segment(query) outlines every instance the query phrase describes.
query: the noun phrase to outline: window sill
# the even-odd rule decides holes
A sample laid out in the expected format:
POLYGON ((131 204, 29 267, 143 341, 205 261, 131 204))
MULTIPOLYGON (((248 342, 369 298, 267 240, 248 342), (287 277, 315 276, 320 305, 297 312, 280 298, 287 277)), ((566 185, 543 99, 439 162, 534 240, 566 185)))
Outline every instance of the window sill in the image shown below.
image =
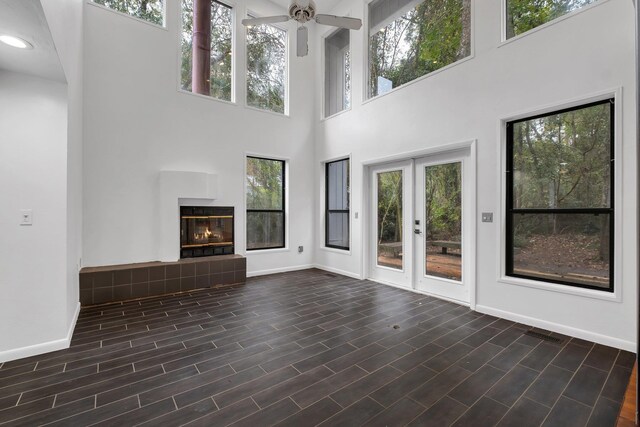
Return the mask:
POLYGON ((597 0, 595 2, 556 18, 552 20, 518 35, 508 39, 506 37, 506 23, 503 17, 502 28, 504 32, 502 36, 502 40, 498 47, 499 48, 521 39, 525 37, 543 30, 560 23, 565 20, 580 14, 609 1, 610 0, 597 0))
POLYGON ((320 249, 324 251, 338 254, 343 255, 351 256, 351 250, 349 249, 341 249, 333 248, 325 246, 321 246, 320 249))
POLYGON ((290 115, 286 113, 281 113, 255 107, 245 104, 246 109, 255 111, 269 114, 284 118, 290 118, 290 115))
POLYGON ((517 278, 508 276, 503 276, 498 279, 498 282, 503 284, 520 286, 553 292, 561 293, 613 302, 621 303, 622 299, 619 290, 617 289, 613 292, 601 291, 558 284, 543 282, 534 280, 517 278))
POLYGON ((342 110, 329 116, 323 117, 321 118, 320 122, 323 122, 339 116, 351 111, 352 107, 350 107, 342 110))
POLYGON ((165 6, 165 10, 163 13, 163 21, 164 21, 162 25, 154 23, 150 21, 130 15, 131 14, 124 13, 102 5, 94 2, 93 0, 87 0, 86 3, 98 8, 123 17, 128 18, 161 30, 168 31, 166 20, 166 4, 165 6))
POLYGON ((290 252, 290 248, 286 247, 284 248, 263 249, 249 250, 245 250, 245 256, 265 254, 273 253, 277 253, 290 252))
POLYGON ((235 106, 239 105, 235 102, 217 98, 197 93, 190 92, 181 88, 178 88, 178 93, 193 96, 201 99, 219 102, 228 105, 235 106))

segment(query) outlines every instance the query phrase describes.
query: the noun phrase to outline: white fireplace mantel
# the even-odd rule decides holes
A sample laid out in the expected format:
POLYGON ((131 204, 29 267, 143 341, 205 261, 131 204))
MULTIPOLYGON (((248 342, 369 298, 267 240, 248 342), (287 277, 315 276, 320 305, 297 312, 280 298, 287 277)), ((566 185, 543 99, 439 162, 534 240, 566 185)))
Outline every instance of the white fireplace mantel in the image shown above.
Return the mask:
POLYGON ((180 228, 179 223, 179 212, 181 204, 190 203, 188 200, 198 199, 202 205, 207 205, 220 197, 219 192, 217 175, 203 172, 171 171, 161 171, 158 176, 157 195, 159 227, 156 234, 157 238, 158 257, 160 261, 176 261, 180 258, 179 241, 180 228))

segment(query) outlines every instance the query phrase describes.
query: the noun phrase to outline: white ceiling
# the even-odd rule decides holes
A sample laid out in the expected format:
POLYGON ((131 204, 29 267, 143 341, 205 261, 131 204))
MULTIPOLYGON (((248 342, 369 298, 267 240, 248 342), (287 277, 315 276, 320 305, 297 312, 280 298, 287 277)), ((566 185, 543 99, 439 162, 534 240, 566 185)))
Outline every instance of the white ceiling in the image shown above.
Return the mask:
POLYGON ((35 46, 33 50, 15 49, 0 42, 0 69, 33 75, 44 78, 64 82, 65 78, 43 10, 39 0, 0 0, 0 34, 7 34, 17 36, 26 40, 35 46))
MULTIPOLYGON (((330 13, 333 8, 338 4, 340 0, 314 0, 316 5, 317 13, 330 13)), ((276 4, 283 7, 288 9, 292 1, 293 0, 271 0, 276 4)))

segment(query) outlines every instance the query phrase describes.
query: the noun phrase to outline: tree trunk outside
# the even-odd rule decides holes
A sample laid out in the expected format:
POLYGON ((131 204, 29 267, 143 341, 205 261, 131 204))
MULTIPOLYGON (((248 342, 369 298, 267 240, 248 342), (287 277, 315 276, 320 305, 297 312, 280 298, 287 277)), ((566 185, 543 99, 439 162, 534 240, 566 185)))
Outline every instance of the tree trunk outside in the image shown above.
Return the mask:
POLYGON ((458 59, 462 59, 470 55, 471 37, 471 0, 462 0, 462 11, 461 15, 462 27, 462 33, 460 41, 460 45, 459 49, 457 53, 458 59))
POLYGON ((211 4, 210 0, 194 0, 193 7, 193 46, 192 59, 193 63, 192 68, 192 92, 209 96, 210 92, 211 46, 211 4))

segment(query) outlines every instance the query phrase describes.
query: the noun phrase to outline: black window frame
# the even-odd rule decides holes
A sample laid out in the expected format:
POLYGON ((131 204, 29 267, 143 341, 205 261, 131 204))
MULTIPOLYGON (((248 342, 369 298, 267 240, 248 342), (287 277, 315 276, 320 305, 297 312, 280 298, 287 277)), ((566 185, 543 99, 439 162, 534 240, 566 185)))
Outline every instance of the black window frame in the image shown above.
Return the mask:
MULTIPOLYGON (((277 249, 281 249, 286 248, 286 223, 287 219, 286 214, 286 160, 255 156, 246 156, 245 162, 249 159, 263 160, 276 162, 280 162, 282 165, 282 174, 281 178, 282 186, 282 198, 281 203, 282 209, 278 210, 274 209, 252 209, 246 208, 247 218, 245 218, 245 225, 248 225, 248 215, 250 212, 257 213, 281 213, 283 218, 282 231, 282 245, 278 246, 273 246, 254 248, 246 248, 246 251, 257 251, 277 249)), ((246 197, 246 181, 245 182, 245 199, 246 197)), ((248 226, 246 232, 248 235, 248 226)), ((246 180, 246 172, 245 174, 245 180, 246 180)))
POLYGON ((595 290, 612 293, 614 292, 614 261, 615 221, 615 99, 613 97, 604 100, 586 103, 571 107, 506 122, 506 205, 505 216, 506 220, 505 239, 505 275, 511 277, 595 290), (608 103, 610 107, 610 150, 609 154, 610 160, 610 176, 609 207, 599 208, 525 208, 513 209, 513 202, 514 198, 513 187, 514 133, 513 135, 514 124, 583 109, 608 103), (591 214, 596 215, 609 214, 609 287, 607 288, 561 280, 554 280, 514 273, 514 217, 519 214, 591 214))
MULTIPOLYGON (((350 238, 351 234, 350 219, 350 209, 329 209, 329 165, 345 161, 347 162, 349 172, 347 177, 348 181, 347 188, 349 188, 350 182, 350 173, 351 169, 350 158, 345 158, 337 160, 331 161, 325 163, 325 247, 335 249, 349 251, 350 249, 350 238), (329 213, 346 213, 349 219, 349 242, 347 246, 342 246, 329 244, 329 213)), ((348 196, 349 200, 348 205, 350 208, 350 192, 348 192, 348 196)))

